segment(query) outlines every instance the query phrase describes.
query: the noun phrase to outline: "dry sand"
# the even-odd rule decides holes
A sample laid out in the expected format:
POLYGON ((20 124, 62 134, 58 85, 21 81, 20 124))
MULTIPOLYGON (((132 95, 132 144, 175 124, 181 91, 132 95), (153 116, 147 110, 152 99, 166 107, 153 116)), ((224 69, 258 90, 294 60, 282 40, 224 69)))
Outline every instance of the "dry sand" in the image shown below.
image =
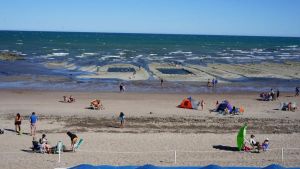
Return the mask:
POLYGON ((0 135, 0 168, 43 168, 66 167, 87 163, 98 165, 106 164, 113 165, 142 165, 148 163, 158 165, 205 165, 209 164, 255 166, 263 166, 273 163, 278 163, 288 166, 300 166, 300 149, 288 149, 292 148, 299 148, 300 133, 300 111, 288 112, 276 110, 282 101, 295 101, 299 106, 300 97, 292 97, 292 93, 283 93, 277 101, 268 102, 258 101, 258 94, 254 93, 211 94, 191 95, 198 100, 204 99, 206 103, 204 110, 194 110, 180 109, 176 107, 186 95, 182 94, 119 93, 102 93, 30 91, 22 90, 0 90, 0 127, 6 129, 4 135, 0 135), (32 137, 25 134, 18 136, 14 131, 14 114, 19 113, 27 119, 22 122, 23 132, 29 133, 29 124, 27 118, 34 110, 40 118, 38 125, 38 138, 42 133, 46 133, 51 144, 54 145, 60 140, 69 147, 69 139, 65 132, 70 129, 86 141, 77 153, 63 153, 61 163, 57 162, 59 155, 31 153, 30 149, 32 137), (235 145, 236 132, 244 123, 248 123, 248 134, 255 134, 257 139, 261 141, 267 137, 271 140, 271 150, 267 152, 255 153, 236 152, 231 150, 235 145), (246 111, 243 115, 230 116, 219 115, 208 110, 215 108, 215 101, 227 99, 234 105, 244 107, 246 111), (104 104, 105 110, 94 110, 86 109, 89 105, 89 101, 95 98, 100 98, 104 104), (117 116, 121 110, 126 114, 126 127, 122 129, 118 128, 117 116), (72 94, 76 99, 76 103, 61 103, 62 96, 72 94), (284 158, 282 162, 281 148, 284 148, 284 158), (176 164, 174 159, 176 149, 176 164))

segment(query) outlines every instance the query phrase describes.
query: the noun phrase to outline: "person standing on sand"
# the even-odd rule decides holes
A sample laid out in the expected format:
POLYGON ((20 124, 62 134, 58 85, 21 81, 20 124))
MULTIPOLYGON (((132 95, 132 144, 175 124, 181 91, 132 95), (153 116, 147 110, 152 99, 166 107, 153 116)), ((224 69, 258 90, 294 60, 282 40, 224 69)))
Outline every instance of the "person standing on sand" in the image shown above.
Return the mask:
POLYGON ((215 87, 215 79, 213 77, 212 82, 212 86, 215 87))
POLYGON ((120 92, 125 92, 125 87, 124 83, 120 83, 119 88, 120 88, 120 92))
POLYGON ((299 87, 296 87, 295 92, 295 96, 299 96, 299 87))
POLYGON ((16 117, 15 118, 15 131, 18 132, 16 133, 20 135, 21 133, 21 126, 22 116, 21 118, 20 113, 17 113, 16 117))
POLYGON ((68 130, 67 135, 70 137, 71 141, 71 148, 74 153, 75 151, 75 145, 78 139, 78 136, 76 134, 72 133, 69 131, 68 130))
POLYGON ((164 82, 162 78, 160 78, 160 84, 162 88, 163 86, 163 82, 164 82))
POLYGON ((205 103, 203 99, 200 104, 201 106, 201 110, 205 109, 204 108, 205 103))
POLYGON ((277 90, 277 94, 276 92, 277 98, 278 100, 280 93, 279 89, 277 89, 277 90))
POLYGON ((34 113, 36 112, 32 112, 32 115, 29 117, 31 130, 31 136, 35 136, 36 132, 36 124, 38 120, 38 116, 34 113))
POLYGON ((122 112, 120 112, 119 116, 120 124, 120 128, 124 128, 125 116, 126 115, 122 112))

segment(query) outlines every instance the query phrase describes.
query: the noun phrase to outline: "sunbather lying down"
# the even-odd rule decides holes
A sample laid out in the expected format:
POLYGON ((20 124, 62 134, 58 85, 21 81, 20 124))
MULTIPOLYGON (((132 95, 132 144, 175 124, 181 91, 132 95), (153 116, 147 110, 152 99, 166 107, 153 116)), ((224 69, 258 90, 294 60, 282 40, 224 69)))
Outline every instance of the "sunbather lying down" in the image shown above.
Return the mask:
POLYGON ((104 109, 104 107, 100 100, 99 99, 95 99, 96 100, 92 100, 90 103, 91 108, 99 110, 97 109, 102 109, 100 110, 104 109))
POLYGON ((69 97, 65 96, 63 96, 63 102, 70 103, 75 102, 75 98, 74 97, 73 98, 71 94, 69 97))

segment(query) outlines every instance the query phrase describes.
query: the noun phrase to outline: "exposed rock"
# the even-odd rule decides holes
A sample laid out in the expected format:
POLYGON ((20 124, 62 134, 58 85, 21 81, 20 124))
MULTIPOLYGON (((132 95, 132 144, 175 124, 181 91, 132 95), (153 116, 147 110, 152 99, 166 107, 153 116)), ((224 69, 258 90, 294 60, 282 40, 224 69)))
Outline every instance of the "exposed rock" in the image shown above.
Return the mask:
POLYGON ((0 60, 9 61, 24 60, 25 60, 24 57, 18 54, 9 52, 1 52, 0 55, 0 60))

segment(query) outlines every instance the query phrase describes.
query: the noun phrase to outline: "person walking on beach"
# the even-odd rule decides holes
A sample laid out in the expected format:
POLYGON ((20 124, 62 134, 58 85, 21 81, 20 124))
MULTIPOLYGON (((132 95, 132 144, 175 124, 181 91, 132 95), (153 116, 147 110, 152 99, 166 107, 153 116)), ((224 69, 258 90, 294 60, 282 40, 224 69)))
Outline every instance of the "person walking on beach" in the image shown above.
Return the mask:
POLYGON ((295 96, 299 96, 299 87, 296 87, 295 92, 295 96))
POLYGON ((277 88, 277 92, 276 96, 277 94, 277 100, 279 98, 280 94, 279 88, 278 90, 277 88))
POLYGON ((119 88, 120 88, 120 92, 125 92, 125 87, 124 83, 120 83, 119 88))
POLYGON ((22 116, 21 118, 20 113, 17 113, 16 117, 15 118, 15 130, 18 135, 22 134, 21 133, 21 126, 22 116))
POLYGON ((201 100, 200 106, 201 104, 201 110, 205 109, 204 108, 205 103, 204 100, 201 100))
POLYGON ((120 124, 120 128, 124 128, 125 116, 126 115, 122 112, 120 112, 119 116, 120 124))
POLYGON ((36 132, 36 124, 38 120, 38 116, 34 113, 36 112, 32 112, 32 115, 29 117, 31 130, 31 136, 35 136, 36 132))
POLYGON ((163 87, 163 83, 164 81, 161 77, 160 79, 160 83, 161 87, 163 87))

